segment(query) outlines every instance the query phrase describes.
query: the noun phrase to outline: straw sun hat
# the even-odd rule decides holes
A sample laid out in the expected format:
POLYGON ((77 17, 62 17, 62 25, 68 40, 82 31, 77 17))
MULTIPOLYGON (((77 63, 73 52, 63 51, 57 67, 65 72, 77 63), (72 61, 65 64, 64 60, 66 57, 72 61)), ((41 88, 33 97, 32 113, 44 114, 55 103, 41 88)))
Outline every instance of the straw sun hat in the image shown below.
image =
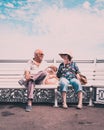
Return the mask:
POLYGON ((72 53, 69 51, 62 51, 64 52, 60 52, 59 54, 62 58, 63 55, 67 55, 72 58, 73 58, 72 53))

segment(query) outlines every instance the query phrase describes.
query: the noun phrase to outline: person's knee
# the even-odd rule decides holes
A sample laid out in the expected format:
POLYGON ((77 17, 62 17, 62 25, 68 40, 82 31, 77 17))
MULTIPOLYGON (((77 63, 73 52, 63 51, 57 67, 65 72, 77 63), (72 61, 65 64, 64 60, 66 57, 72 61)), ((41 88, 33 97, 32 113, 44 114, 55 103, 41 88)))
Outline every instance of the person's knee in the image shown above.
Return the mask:
POLYGON ((40 71, 38 72, 39 76, 44 77, 47 75, 46 71, 40 71))
POLYGON ((70 83, 73 87, 76 93, 79 93, 77 92, 82 91, 82 86, 79 80, 77 79, 72 79, 70 82, 70 83))
POLYGON ((62 92, 67 92, 69 83, 67 79, 63 78, 61 78, 59 82, 60 90, 62 92))
POLYGON ((61 78, 59 82, 60 85, 65 85, 65 86, 69 84, 68 80, 64 78, 61 78))

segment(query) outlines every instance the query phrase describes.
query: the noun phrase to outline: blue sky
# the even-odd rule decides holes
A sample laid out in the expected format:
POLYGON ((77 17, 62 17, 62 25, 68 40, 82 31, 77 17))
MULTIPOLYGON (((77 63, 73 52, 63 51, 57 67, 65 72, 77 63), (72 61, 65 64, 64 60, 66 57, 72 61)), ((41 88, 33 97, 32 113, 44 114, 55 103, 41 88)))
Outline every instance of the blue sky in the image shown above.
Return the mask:
POLYGON ((72 51, 74 58, 81 59, 88 58, 86 59, 93 58, 104 58, 104 0, 0 0, 0 59, 23 59, 27 58, 27 59, 33 56, 33 53, 36 48, 39 48, 43 49, 46 54, 46 58, 59 58, 58 54, 60 51, 67 50, 72 51))

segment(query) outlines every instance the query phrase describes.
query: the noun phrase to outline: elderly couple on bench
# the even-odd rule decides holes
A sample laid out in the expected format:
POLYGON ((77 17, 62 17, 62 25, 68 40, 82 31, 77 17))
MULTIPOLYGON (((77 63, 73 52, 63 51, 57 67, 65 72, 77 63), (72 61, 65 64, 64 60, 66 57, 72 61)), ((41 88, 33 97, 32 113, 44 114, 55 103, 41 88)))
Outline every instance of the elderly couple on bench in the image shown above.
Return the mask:
POLYGON ((82 107, 82 86, 79 79, 80 79, 79 73, 80 73, 79 69, 76 63, 72 61, 72 57, 71 53, 67 52, 59 53, 59 54, 63 60, 63 62, 59 65, 58 70, 56 66, 52 65, 45 68, 47 66, 45 62, 43 60, 44 54, 42 50, 38 49, 36 49, 34 53, 34 56, 32 60, 29 60, 26 66, 24 74, 25 81, 22 83, 20 82, 18 82, 22 85, 23 84, 27 87, 28 93, 28 100, 26 108, 26 111, 29 112, 32 110, 32 106, 33 94, 34 88, 36 84, 55 84, 59 85, 62 96, 62 108, 66 109, 68 108, 66 100, 66 95, 68 90, 68 86, 70 83, 73 87, 75 91, 78 95, 78 104, 76 108, 79 109, 83 108, 82 107))

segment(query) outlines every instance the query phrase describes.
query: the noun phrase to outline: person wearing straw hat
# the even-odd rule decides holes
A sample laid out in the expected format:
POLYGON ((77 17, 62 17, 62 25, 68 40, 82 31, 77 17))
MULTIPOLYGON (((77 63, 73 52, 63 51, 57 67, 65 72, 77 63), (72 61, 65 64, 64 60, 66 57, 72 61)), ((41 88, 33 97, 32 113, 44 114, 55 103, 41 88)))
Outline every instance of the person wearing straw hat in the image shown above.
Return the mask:
POLYGON ((63 102, 62 107, 66 109, 68 108, 66 100, 66 96, 68 88, 68 86, 70 83, 73 87, 75 91, 78 95, 78 102, 77 109, 81 109, 82 107, 82 88, 81 84, 79 80, 80 78, 79 74, 80 72, 78 67, 76 63, 77 62, 75 62, 71 59, 73 58, 71 52, 66 51, 58 54, 60 55, 60 56, 63 60, 63 62, 59 65, 57 73, 57 77, 59 78, 59 83, 60 89, 62 96, 62 98, 63 102))

